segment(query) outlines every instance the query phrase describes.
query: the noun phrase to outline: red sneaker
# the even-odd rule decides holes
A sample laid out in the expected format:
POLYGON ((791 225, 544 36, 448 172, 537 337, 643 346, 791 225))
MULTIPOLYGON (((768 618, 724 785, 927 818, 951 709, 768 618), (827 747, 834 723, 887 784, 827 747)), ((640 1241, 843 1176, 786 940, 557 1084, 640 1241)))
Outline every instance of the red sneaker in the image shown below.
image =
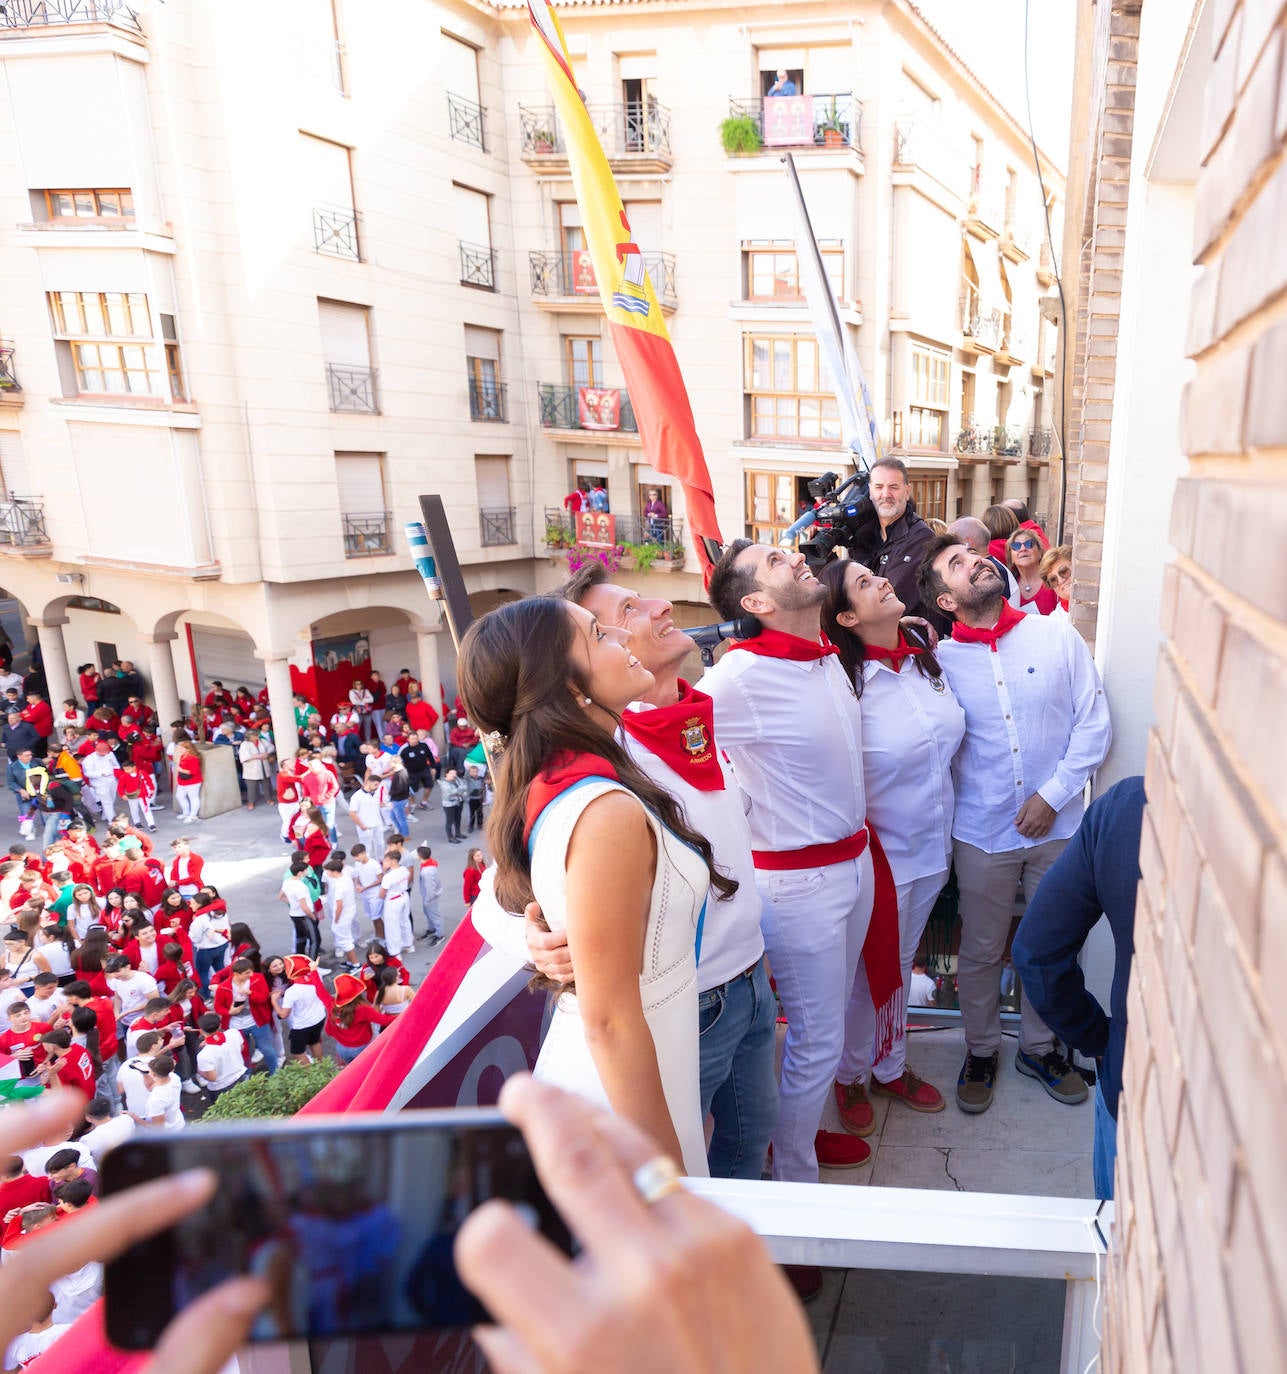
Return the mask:
POLYGON ((860 1079, 848 1084, 834 1083, 834 1091, 842 1127, 851 1134, 861 1137, 869 1136, 875 1130, 874 1111, 868 1099, 866 1087, 860 1079))
POLYGON ((923 1080, 911 1070, 905 1069, 901 1077, 884 1084, 873 1076, 870 1088, 872 1094, 891 1098, 902 1103, 912 1110, 925 1113, 934 1113, 944 1110, 945 1103, 941 1093, 932 1085, 923 1080))
POLYGON ((846 1169, 859 1167, 869 1162, 871 1157, 871 1150, 863 1141, 847 1134, 824 1131, 818 1131, 815 1140, 815 1151, 819 1166, 831 1169, 846 1169))

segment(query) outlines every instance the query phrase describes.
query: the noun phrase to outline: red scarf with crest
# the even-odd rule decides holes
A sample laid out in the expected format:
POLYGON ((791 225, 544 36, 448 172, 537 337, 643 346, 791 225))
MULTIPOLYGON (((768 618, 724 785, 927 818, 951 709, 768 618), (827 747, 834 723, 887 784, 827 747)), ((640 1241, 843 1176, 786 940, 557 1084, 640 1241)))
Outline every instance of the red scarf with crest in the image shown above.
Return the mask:
POLYGON ((814 661, 833 654, 838 655, 840 651, 823 636, 815 641, 765 627, 756 637, 746 640, 736 641, 730 645, 730 651, 741 650, 762 656, 797 661, 814 661))
POLYGON ((715 749, 713 719, 713 699, 680 678, 678 700, 674 705, 622 713, 622 726, 627 733, 665 763, 682 779, 699 791, 719 791, 725 789, 725 779, 715 749))
POLYGON ((1004 601, 996 625, 990 628, 981 628, 965 626, 958 621, 953 625, 952 636, 954 641, 962 643, 983 643, 988 645, 991 652, 997 652, 997 642, 1017 625, 1022 623, 1027 617, 1004 601))
POLYGON ((528 841, 532 830, 542 811, 563 792, 579 781, 596 777, 614 780, 618 777, 615 767, 604 757, 584 752, 564 751, 555 756, 544 770, 534 778, 528 787, 525 814, 524 843, 528 841))

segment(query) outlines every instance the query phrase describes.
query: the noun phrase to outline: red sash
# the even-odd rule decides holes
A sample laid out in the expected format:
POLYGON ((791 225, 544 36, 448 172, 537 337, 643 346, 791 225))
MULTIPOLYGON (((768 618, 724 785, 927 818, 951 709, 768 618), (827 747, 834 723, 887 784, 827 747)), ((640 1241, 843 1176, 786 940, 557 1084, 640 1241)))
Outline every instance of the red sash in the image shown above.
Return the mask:
POLYGON ((827 866, 859 857, 868 848, 869 832, 866 826, 851 836, 840 840, 820 843, 789 851, 752 851, 754 868, 764 871, 786 871, 827 866))
POLYGON ((839 655, 839 650, 822 635, 817 642, 768 628, 763 628, 758 636, 748 640, 736 641, 730 645, 730 650, 741 650, 761 656, 800 661, 812 661, 834 654, 839 655))
POLYGON ((955 641, 963 643, 986 643, 992 652, 997 652, 997 644, 1000 639, 1017 625, 1022 623, 1027 616, 1003 601, 998 619, 993 628, 980 628, 965 626, 958 621, 953 625, 952 637, 955 641))
POLYGON ((669 766, 674 772, 699 791, 724 791, 725 779, 715 750, 712 698, 680 679, 679 684, 679 700, 675 705, 640 711, 626 711, 622 716, 622 725, 626 732, 669 766))

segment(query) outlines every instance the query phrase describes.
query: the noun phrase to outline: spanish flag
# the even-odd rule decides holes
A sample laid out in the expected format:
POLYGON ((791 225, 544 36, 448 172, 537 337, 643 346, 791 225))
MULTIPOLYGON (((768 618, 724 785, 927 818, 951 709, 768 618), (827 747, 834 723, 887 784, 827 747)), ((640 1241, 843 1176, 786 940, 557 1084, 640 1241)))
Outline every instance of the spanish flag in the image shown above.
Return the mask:
POLYGON ((657 470, 677 478, 683 488, 688 522, 707 579, 722 542, 714 507, 711 482, 686 391, 651 281, 631 232, 613 175, 573 76, 571 62, 556 15, 548 0, 528 0, 529 17, 539 39, 550 87, 563 129, 571 174, 602 301, 637 422, 644 453, 657 470))

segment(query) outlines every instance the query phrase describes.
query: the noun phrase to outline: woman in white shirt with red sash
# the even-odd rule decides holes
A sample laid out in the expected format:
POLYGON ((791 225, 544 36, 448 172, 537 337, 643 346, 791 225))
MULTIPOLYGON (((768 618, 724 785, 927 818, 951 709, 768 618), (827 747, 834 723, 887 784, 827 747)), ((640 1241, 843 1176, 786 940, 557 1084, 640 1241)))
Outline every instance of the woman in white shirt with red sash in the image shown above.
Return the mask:
MULTIPOLYGON (((913 641, 899 624, 906 611, 889 581, 854 560, 843 560, 827 566, 820 577, 828 591, 823 607, 823 627, 856 685, 863 718, 863 766, 869 823, 879 838, 896 884, 904 1006, 909 993, 912 965, 928 916, 947 878, 951 860, 954 793, 951 764, 964 736, 965 716, 926 641, 913 641)), ((854 998, 847 1013, 845 1050, 838 1077, 857 1092, 870 1075, 867 1092, 896 1100, 919 1112, 939 1112, 945 1106, 941 1093, 906 1067, 906 1034, 898 1034, 887 1053, 872 1064, 874 1024, 870 999, 854 998)))

